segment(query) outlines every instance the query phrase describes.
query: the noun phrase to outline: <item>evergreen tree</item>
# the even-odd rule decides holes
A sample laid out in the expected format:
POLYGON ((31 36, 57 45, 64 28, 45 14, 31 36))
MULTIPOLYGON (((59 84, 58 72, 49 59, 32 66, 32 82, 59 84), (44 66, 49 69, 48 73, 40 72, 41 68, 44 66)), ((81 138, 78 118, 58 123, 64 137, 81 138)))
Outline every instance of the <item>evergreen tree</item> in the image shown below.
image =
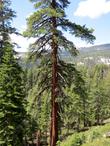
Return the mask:
POLYGON ((24 129, 23 122, 26 113, 25 110, 25 98, 24 100, 25 94, 25 90, 23 80, 22 81, 23 76, 23 72, 20 66, 19 66, 17 58, 15 56, 15 51, 13 50, 13 46, 11 43, 9 34, 13 33, 17 31, 15 29, 11 27, 11 21, 14 16, 15 16, 14 12, 10 8, 10 4, 11 4, 9 0, 1 0, 0 3, 0 35, 2 39, 2 43, 0 53, 0 145, 6 146, 4 145, 13 146, 22 146, 23 144, 23 127, 24 129))
POLYGON ((86 84, 86 90, 88 95, 89 107, 87 108, 88 114, 89 112, 88 119, 88 124, 89 126, 94 125, 98 125, 103 123, 104 119, 107 119, 105 118, 109 117, 109 95, 107 91, 109 88, 107 81, 109 82, 109 80, 107 79, 109 76, 109 67, 107 65, 101 64, 97 64, 91 68, 87 68, 85 74, 84 72, 84 76, 86 84))
POLYGON ((104 83, 105 77, 108 75, 106 75, 108 71, 107 72, 108 68, 106 65, 96 65, 94 68, 93 73, 94 71, 94 74, 91 88, 92 100, 92 106, 94 114, 95 124, 98 125, 103 123, 103 121, 106 109, 105 107, 107 106, 108 97, 105 89, 107 88, 104 87, 104 83))
POLYGON ((2 63, 0 66, 0 140, 4 143, 2 144, 11 145, 22 145, 23 143, 23 121, 25 116, 24 103, 25 92, 23 83, 22 79, 22 75, 23 73, 20 66, 19 66, 17 62, 14 58, 12 47, 11 48, 10 44, 4 47, 5 51, 4 55, 2 57, 2 63))
POLYGON ((15 28, 11 27, 11 22, 13 18, 14 16, 15 18, 15 12, 10 8, 10 4, 11 4, 10 0, 0 0, 0 45, 1 43, 0 52, 0 61, 4 50, 3 47, 4 44, 3 43, 7 42, 7 40, 11 39, 9 38, 9 34, 16 33, 17 33, 15 28))
MULTIPOLYGON (((66 84, 65 81, 66 80, 63 75, 68 76, 64 74, 62 75, 59 68, 63 64, 59 55, 59 52, 65 50, 69 51, 72 55, 75 55, 77 51, 73 43, 70 41, 63 35, 62 30, 67 31, 68 31, 73 35, 80 38, 89 41, 87 42, 92 42, 95 38, 92 34, 93 30, 91 29, 86 28, 86 26, 81 26, 71 22, 67 19, 66 20, 65 8, 68 6, 69 2, 68 0, 57 0, 59 1, 53 0, 49 0, 45 1, 43 0, 39 1, 31 0, 34 4, 35 8, 37 11, 32 14, 27 20, 28 27, 26 32, 24 34, 25 36, 32 37, 36 38, 36 39, 35 43, 31 45, 31 51, 32 55, 38 57, 36 58, 41 58, 45 56, 50 55, 51 73, 51 84, 50 82, 51 88, 51 117, 50 142, 50 146, 56 146, 56 145, 58 138, 58 122, 59 114, 58 116, 59 111, 58 100, 56 100, 60 97, 61 89, 66 85, 60 84, 60 78, 63 82, 62 83, 66 84)), ((46 89, 48 88, 43 88, 46 89)))

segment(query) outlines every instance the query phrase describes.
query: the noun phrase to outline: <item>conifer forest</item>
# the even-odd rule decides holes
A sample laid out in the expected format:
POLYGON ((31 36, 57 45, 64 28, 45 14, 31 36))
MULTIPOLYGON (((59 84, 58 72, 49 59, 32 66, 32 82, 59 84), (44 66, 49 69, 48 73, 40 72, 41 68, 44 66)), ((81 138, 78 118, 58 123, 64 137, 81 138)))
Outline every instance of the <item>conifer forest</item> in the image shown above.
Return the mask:
POLYGON ((30 4, 33 4, 34 10, 30 16, 26 18, 26 30, 25 28, 21 34, 13 25, 13 20, 17 17, 16 10, 13 9, 11 0, 0 0, 0 146, 110 146, 110 139, 105 138, 108 136, 110 138, 110 65, 102 63, 93 63, 86 59, 86 64, 78 63, 78 56, 81 54, 75 44, 69 39, 67 34, 91 44, 93 44, 96 38, 94 35, 94 28, 88 28, 85 24, 81 25, 68 19, 66 12, 66 10, 71 3, 67 0, 30 0, 30 4), (34 41, 28 47, 28 51, 21 55, 14 49, 19 45, 12 41, 11 36, 13 34, 30 39, 32 37, 34 41), (65 57, 61 54, 66 54, 65 57), (75 60, 77 57, 77 63, 75 60))

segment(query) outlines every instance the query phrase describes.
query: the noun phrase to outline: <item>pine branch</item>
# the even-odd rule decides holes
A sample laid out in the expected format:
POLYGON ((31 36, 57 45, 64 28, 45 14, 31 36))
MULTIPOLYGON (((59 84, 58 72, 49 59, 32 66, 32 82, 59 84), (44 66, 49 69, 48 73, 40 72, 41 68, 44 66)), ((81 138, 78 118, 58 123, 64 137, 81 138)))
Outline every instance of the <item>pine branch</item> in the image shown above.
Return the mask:
POLYGON ((37 24, 36 24, 33 26, 35 30, 39 29, 43 27, 47 24, 51 22, 50 20, 52 19, 48 18, 44 20, 37 24))
POLYGON ((75 37, 78 37, 87 41, 91 43, 94 43, 92 42, 96 39, 95 38, 92 34, 93 33, 93 29, 88 29, 85 25, 81 26, 76 24, 77 23, 73 23, 66 19, 60 19, 60 21, 58 25, 59 26, 63 28, 65 29, 63 30, 69 30, 72 35, 75 35, 75 37))

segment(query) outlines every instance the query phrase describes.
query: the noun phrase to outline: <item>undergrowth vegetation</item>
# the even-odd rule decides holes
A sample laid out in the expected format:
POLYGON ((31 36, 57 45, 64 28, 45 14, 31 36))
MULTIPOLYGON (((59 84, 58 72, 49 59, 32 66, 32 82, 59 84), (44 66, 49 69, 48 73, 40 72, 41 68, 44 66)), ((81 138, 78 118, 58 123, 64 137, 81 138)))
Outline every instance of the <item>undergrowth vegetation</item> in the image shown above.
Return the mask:
POLYGON ((108 132, 110 132, 110 124, 105 124, 107 125, 93 127, 88 130, 89 131, 84 132, 76 133, 71 136, 70 136, 65 140, 58 145, 62 146, 110 146, 110 139, 109 139, 103 136, 108 132))

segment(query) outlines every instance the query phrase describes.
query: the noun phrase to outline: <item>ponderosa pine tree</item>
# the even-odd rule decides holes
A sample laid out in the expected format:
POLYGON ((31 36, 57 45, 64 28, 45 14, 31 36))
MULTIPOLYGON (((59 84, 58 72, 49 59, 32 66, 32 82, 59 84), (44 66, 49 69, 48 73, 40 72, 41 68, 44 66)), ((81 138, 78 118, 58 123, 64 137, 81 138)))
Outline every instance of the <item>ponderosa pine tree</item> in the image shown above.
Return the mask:
MULTIPOLYGON (((65 86, 64 84, 66 84, 65 81, 64 75, 67 76, 62 70, 63 74, 62 76, 61 72, 59 72, 59 68, 62 64, 60 60, 59 52, 65 50, 69 51, 72 55, 76 54, 76 49, 75 45, 64 36, 62 30, 67 31, 68 31, 73 35, 89 42, 92 42, 95 38, 92 34, 93 30, 91 29, 86 28, 86 26, 81 26, 71 22, 66 18, 65 9, 68 6, 69 2, 68 0, 32 0, 30 1, 34 3, 34 6, 36 10, 27 20, 27 25, 28 25, 27 29, 24 34, 24 35, 28 37, 32 37, 36 38, 36 40, 31 47, 31 51, 32 55, 37 57, 37 60, 40 56, 41 60, 44 56, 47 56, 47 53, 50 54, 51 70, 51 84, 50 82, 51 90, 51 111, 50 140, 50 146, 56 146, 56 145, 58 138, 58 113, 59 111, 58 100, 57 100, 60 96, 61 88, 65 86), (61 82, 59 81, 61 78, 63 82, 60 84, 61 82)), ((44 88, 42 84, 43 91, 47 89, 48 88, 44 88)), ((48 84, 47 81, 46 84, 48 84)))
POLYGON ((17 58, 15 56, 15 52, 13 49, 13 44, 11 44, 10 37, 9 35, 12 33, 17 32, 14 30, 16 29, 11 27, 11 21, 14 16, 15 16, 13 11, 10 8, 10 4, 11 4, 9 0, 0 0, 0 36, 2 39, 2 44, 0 50, 1 54, 0 55, 0 145, 6 146, 4 145, 17 146, 22 146, 23 144, 23 121, 26 113, 25 110, 25 98, 24 100, 25 95, 25 91, 24 84, 22 79, 23 75, 23 72, 20 66, 19 66, 17 58))

